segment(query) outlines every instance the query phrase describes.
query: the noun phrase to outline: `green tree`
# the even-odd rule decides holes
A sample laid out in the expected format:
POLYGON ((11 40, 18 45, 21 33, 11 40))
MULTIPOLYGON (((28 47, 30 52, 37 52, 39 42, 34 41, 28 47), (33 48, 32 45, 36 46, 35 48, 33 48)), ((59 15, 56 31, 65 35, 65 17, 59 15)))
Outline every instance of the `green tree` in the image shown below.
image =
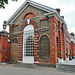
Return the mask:
POLYGON ((72 32, 69 34, 74 37, 74 33, 72 32))
MULTIPOLYGON (((5 4, 8 4, 8 0, 0 0, 0 8, 5 8, 5 4)), ((19 1, 17 0, 10 0, 13 1, 19 1)))

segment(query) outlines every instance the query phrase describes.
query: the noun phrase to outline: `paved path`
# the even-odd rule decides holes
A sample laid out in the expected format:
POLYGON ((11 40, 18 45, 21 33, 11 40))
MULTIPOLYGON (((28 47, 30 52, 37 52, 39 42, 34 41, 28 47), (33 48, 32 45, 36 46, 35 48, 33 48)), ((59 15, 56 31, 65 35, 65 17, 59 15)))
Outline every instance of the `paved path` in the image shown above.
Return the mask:
POLYGON ((59 71, 55 68, 48 67, 44 67, 32 68, 25 68, 15 67, 12 65, 6 65, 8 66, 4 65, 6 66, 0 66, 0 75, 75 75, 74 73, 70 73, 62 72, 59 71))
POLYGON ((66 61, 63 63, 61 64, 73 65, 75 65, 75 59, 71 59, 73 60, 66 61))

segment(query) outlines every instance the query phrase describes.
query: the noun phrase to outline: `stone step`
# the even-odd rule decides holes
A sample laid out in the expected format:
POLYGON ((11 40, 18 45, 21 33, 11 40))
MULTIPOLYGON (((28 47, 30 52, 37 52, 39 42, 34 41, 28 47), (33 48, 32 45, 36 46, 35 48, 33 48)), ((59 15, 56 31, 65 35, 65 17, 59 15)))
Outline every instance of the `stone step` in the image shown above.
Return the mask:
POLYGON ((17 63, 13 65, 17 67, 29 68, 36 68, 38 66, 36 64, 24 63, 17 63))
POLYGON ((73 64, 74 65, 68 64, 56 64, 56 68, 61 71, 68 72, 75 72, 75 65, 73 64))

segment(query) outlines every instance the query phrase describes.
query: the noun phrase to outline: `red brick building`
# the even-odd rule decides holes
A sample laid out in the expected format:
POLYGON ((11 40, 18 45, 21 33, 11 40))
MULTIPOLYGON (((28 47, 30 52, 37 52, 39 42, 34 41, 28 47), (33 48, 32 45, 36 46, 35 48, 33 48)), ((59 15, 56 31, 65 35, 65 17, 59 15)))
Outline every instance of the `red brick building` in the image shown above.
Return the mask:
POLYGON ((8 22, 9 26, 10 36, 9 34, 10 44, 10 62, 14 62, 27 63, 42 64, 47 65, 54 65, 58 62, 57 59, 59 57, 60 57, 64 60, 66 60, 67 56, 65 56, 71 54, 72 58, 73 57, 75 56, 75 38, 72 37, 67 30, 67 25, 65 21, 63 16, 60 16, 60 9, 56 9, 40 4, 30 0, 26 0, 21 6, 11 17, 7 22, 8 22), (9 24, 11 23, 12 25, 9 24), (60 53, 61 55, 58 54, 60 53))

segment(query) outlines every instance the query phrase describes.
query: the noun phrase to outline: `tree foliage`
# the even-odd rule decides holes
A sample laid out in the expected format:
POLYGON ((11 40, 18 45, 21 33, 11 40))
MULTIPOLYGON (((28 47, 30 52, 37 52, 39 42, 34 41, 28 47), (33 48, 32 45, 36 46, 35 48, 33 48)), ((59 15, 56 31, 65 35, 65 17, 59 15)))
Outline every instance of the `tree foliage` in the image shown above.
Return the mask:
MULTIPOLYGON (((0 8, 5 8, 5 4, 8 4, 8 0, 0 0, 0 8)), ((13 1, 19 1, 17 0, 10 0, 13 1)))
POLYGON ((72 32, 69 34, 74 37, 74 33, 72 32))

